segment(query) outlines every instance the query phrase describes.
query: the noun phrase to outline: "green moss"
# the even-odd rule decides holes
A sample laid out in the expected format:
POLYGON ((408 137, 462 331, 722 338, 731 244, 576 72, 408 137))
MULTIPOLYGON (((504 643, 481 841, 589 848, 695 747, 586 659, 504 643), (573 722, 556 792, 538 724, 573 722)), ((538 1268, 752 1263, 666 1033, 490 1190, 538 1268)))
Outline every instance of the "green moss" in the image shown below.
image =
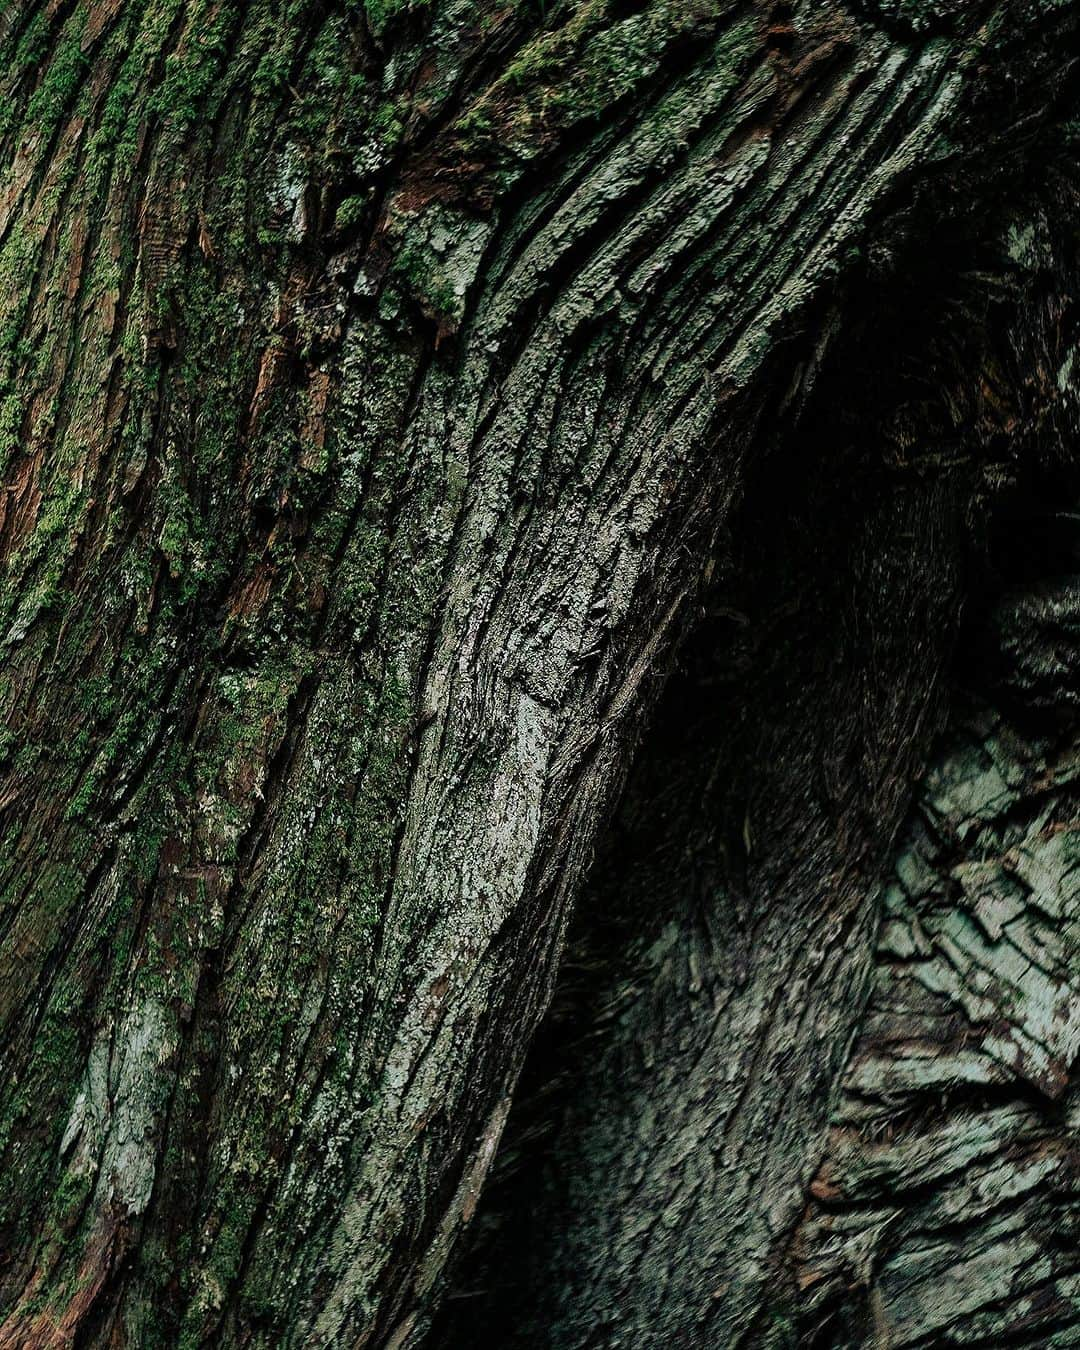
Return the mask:
POLYGON ((85 526, 85 492, 71 479, 61 474, 46 489, 32 533, 9 561, 8 578, 0 589, 0 599, 8 626, 3 640, 9 644, 23 641, 31 626, 42 612, 48 610, 61 595, 61 580, 78 535, 85 526))
POLYGON ((221 75, 228 50, 229 37, 237 17, 235 6, 215 0, 204 0, 191 6, 184 38, 179 47, 166 58, 163 77, 148 101, 149 110, 167 119, 176 130, 185 131, 201 120, 207 108, 218 104, 224 92, 221 75))
POLYGON ((407 11, 410 6, 410 0, 363 0, 363 6, 369 25, 376 36, 382 36, 390 22, 399 15, 407 11))
POLYGON ((672 45, 687 38, 714 40, 714 59, 734 76, 759 48, 759 30, 755 20, 732 23, 727 7, 718 0, 706 6, 687 6, 676 0, 656 0, 641 11, 613 20, 609 0, 584 0, 561 26, 542 31, 528 43, 489 89, 455 124, 464 152, 500 161, 513 157, 528 158, 548 144, 551 136, 603 115, 654 76, 672 45))
POLYGON ((39 84, 29 102, 25 118, 39 129, 39 134, 47 136, 69 109, 72 98, 89 69, 89 57, 82 48, 86 24, 86 11, 84 5, 78 5, 65 25, 59 42, 47 44, 53 55, 46 65, 39 84))
MULTIPOLYGON (((77 820, 87 814, 89 807, 96 798, 100 784, 109 781, 110 770, 125 748, 131 743, 139 722, 136 712, 129 709, 118 720, 114 729, 94 759, 91 768, 85 775, 76 793, 71 799, 65 811, 65 819, 69 821, 77 820)), ((81 765, 85 758, 89 740, 89 732, 84 729, 77 740, 74 758, 81 765), (77 743, 84 738, 83 744, 77 743)))
POLYGON ((355 195, 346 198, 338 205, 335 216, 335 227, 340 231, 349 231, 360 223, 369 206, 368 197, 361 195, 355 195))
POLYGON ((410 293, 416 297, 427 312, 436 317, 449 317, 455 315, 457 308, 457 298, 450 281, 440 260, 426 244, 407 242, 399 251, 392 264, 392 273, 405 283, 410 293))

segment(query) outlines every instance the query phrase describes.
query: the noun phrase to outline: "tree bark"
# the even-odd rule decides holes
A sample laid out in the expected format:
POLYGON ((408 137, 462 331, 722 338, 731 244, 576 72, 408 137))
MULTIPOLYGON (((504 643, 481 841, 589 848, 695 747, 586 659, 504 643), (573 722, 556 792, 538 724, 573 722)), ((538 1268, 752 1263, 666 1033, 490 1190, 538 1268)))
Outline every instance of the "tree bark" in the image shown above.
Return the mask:
POLYGON ((926 394, 924 357, 904 368, 911 291, 875 295, 876 342, 863 330, 836 350, 790 454, 750 484, 735 530, 737 587, 721 592, 667 692, 583 901, 549 1028, 534 1050, 510 1121, 504 1159, 435 1345, 483 1343, 537 1346, 641 1343, 814 1346, 1072 1344, 1080 1329, 1071 1241, 1076 1209, 1075 1085, 1080 816, 1074 784, 1080 735, 1076 720, 1078 514, 1063 508, 1080 497, 1072 439, 1077 393, 1068 383, 1076 311, 1054 286, 1076 263, 1056 252, 1043 213, 1007 228, 981 323, 966 311, 951 384, 931 309, 918 303, 935 379, 926 394), (893 845, 923 755, 931 760, 915 809, 893 845), (1000 382, 989 405, 981 381, 1014 370, 1029 378, 1000 382))
MULTIPOLYGON (((906 1320, 925 1338, 939 1267, 923 1258, 946 1192, 881 1184, 893 1162, 861 1153, 862 1119, 892 1119, 880 1079, 908 931, 918 987, 963 1009, 970 969, 958 957, 950 986, 918 914, 930 889, 890 890, 874 959, 881 868, 949 699, 947 671, 972 548, 1016 464, 1075 461, 1075 219, 1075 4, 620 4, 236 4, 226 0, 23 0, 0 13, 0 275, 3 609, 0 1047, 0 1346, 411 1346, 426 1335, 454 1242, 476 1209, 531 1036, 550 1000, 572 904, 676 654, 718 646, 720 708, 680 719, 685 752, 643 756, 624 810, 670 791, 680 799, 657 848, 593 869, 622 928, 596 993, 643 959, 638 925, 667 850, 699 838, 694 886, 649 914, 645 988, 565 1107, 571 1222, 555 1206, 536 1256, 553 1300, 512 1330, 524 1344, 734 1344, 775 1325, 845 1326, 848 1266, 880 1248, 881 1278, 863 1280, 878 1326, 906 1320), (932 325, 894 299, 919 271, 931 285, 932 325), (870 306, 887 291, 901 317, 881 339, 870 306), (910 267, 938 238, 953 221, 936 266, 910 267), (695 639, 703 604, 724 614, 695 639)), ((1043 717, 1066 707, 1075 587, 1016 598, 993 651, 1002 671, 972 734, 1017 687, 1043 717)), ((1070 882, 1046 838, 1069 837, 1068 789, 1050 816, 1018 767, 1009 782, 1028 834, 1008 877, 1050 867, 1060 895, 1016 917, 1030 943, 1061 944, 1044 971, 1057 999, 1076 973, 1070 882)), ((1022 1011, 976 1053, 1043 1095, 1063 1102, 1075 1039, 1022 1011)), ((942 849, 908 826, 903 855, 953 878, 952 834, 972 843, 971 867, 1013 847, 990 817, 953 815, 930 777, 920 799, 942 849)), ((1010 1156, 1060 1156, 1031 1203, 1053 1206, 1073 1135, 1037 1101, 979 1125, 1010 1156)), ((1021 758, 1057 773, 1065 732, 1021 758)), ((963 781, 974 750, 960 746, 937 772, 963 781)), ((1042 1219, 1011 1209, 1034 1253, 1042 1219)), ((926 901, 929 928, 960 924, 926 901)))

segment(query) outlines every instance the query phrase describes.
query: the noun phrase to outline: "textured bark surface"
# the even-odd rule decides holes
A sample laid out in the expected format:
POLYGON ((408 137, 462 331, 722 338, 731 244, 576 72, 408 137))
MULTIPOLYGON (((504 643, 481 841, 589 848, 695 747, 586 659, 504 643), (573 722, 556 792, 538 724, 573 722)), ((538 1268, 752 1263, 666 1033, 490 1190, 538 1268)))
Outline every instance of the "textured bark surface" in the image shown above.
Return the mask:
MULTIPOLYGON (((679 783, 720 765, 718 827, 687 797, 687 828, 724 836, 723 866, 703 847, 699 888, 648 918, 655 998, 634 1005, 567 1139, 583 1166, 559 1276, 526 1344, 722 1343, 783 1321, 845 1318, 847 1240, 870 1251, 880 1202, 838 1092, 872 961, 881 864, 947 700, 940 691, 964 586, 964 538, 1007 467, 1075 428, 1073 319, 1064 299, 1006 348, 998 329, 1072 277, 1061 237, 1075 230, 1075 5, 632 3, 235 3, 225 0, 18 0, 0 9, 0 527, 4 738, 0 750, 0 1346, 411 1346, 424 1336, 458 1230, 473 1216, 530 1037, 549 1000, 572 901, 627 772, 640 727, 703 603, 724 608, 722 700, 679 783), (829 419, 849 394, 840 363, 876 340, 864 306, 960 216, 977 221, 926 275, 957 310, 920 366, 858 393, 851 427, 829 419), (1005 234, 1007 296, 987 319, 980 253, 1005 234), (658 1176, 633 1173, 625 1128, 647 1133, 658 1176), (626 1045, 649 1037, 645 1074, 622 1066, 626 1045), (726 1178, 700 1183, 705 1134, 726 1178), (652 1128, 657 1103, 673 1100, 678 1130, 652 1128), (790 538, 775 550, 762 530, 791 518, 790 538)), ((895 1321, 921 1297, 903 1243, 920 1246, 933 1214, 896 1194, 888 1242, 874 1308, 895 1321)), ((984 1055, 1036 1061, 1037 1016, 1019 1016, 984 1055)), ((872 1073, 882 1034, 868 1021, 844 1083, 872 1073)), ((1062 880, 1055 989, 1069 983, 1069 887, 1062 880)), ((1013 1115, 994 1138, 1037 1150, 1038 1119, 1013 1115)), ((879 943, 872 1007, 890 1017, 887 927, 879 943)), ((1061 1099, 1071 1041, 1039 1044, 1061 1099)), ((1068 586, 1023 611, 1072 622, 1068 586)), ((640 892, 612 909, 639 923, 648 877, 621 873, 640 892)), ((900 924, 931 898, 887 892, 900 924)), ((918 351, 914 309, 892 350, 918 351)), ((605 959, 639 961, 636 936, 605 959)), ((953 875, 929 845, 924 866, 953 875)))
POLYGON ((1080 471, 1074 450, 1078 392, 1071 381, 1077 325, 1072 245, 1059 252, 1041 207, 1013 222, 951 297, 939 269, 967 233, 938 239, 932 265, 911 260, 920 300, 913 314, 910 290, 875 292, 874 327, 839 344, 783 460, 767 465, 733 520, 733 587, 722 586, 668 691, 582 905, 550 1027, 540 1036, 509 1123, 506 1154, 433 1345, 501 1344, 558 1346, 630 1343, 784 1345, 1075 1344, 1080 1330, 1074 1257, 1078 1143, 1069 1083, 1079 1047, 1075 772, 1080 748, 1076 712, 1080 471), (915 817, 900 834, 893 882, 885 858, 907 804, 907 786, 937 739, 915 817), (912 316, 929 350, 910 354, 912 316), (865 1012, 866 974, 880 926, 865 1012))

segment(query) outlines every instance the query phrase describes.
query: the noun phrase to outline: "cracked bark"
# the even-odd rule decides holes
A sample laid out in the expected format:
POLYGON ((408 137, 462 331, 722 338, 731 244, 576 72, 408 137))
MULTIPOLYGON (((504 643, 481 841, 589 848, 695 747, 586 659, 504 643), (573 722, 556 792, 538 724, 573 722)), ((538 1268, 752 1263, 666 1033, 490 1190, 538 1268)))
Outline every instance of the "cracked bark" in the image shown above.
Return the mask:
MULTIPOLYGON (((46 5, 27 0, 0 13, 3 185, 0 207, 4 761, 0 795, 0 1151, 0 1346, 415 1346, 426 1333, 456 1236, 477 1208, 529 1041, 551 995, 572 903, 660 688, 705 605, 720 609, 718 706, 676 765, 645 757, 627 803, 695 781, 651 865, 607 865, 618 932, 597 997, 644 958, 646 990, 606 1042, 607 1071, 566 1108, 572 1221, 553 1255, 552 1305, 518 1328, 527 1343, 704 1342, 838 1317, 836 1224, 818 1170, 834 1151, 855 1179, 843 1222, 860 1231, 867 1162, 849 1159, 839 1092, 871 965, 882 861, 945 706, 946 664, 966 583, 966 532, 979 530, 1011 469, 1076 429, 1068 225, 1074 225, 1074 5, 819 5, 290 6, 139 0, 46 5), (960 222, 932 269, 935 344, 889 378, 881 352, 921 353, 915 311, 883 342, 865 306, 940 238, 942 221, 960 222), (695 885, 650 913, 647 877, 693 836, 695 885), (652 1064, 622 1064, 631 1041, 651 1045, 652 1064), (761 529, 791 518, 791 537, 775 549, 761 529), (633 1136, 659 1170, 633 1173, 633 1136), (655 1121, 676 1100, 677 1131, 655 1121)), ((1070 592, 1039 597, 1007 631, 1069 620, 1070 592)), ((917 1243, 925 1214, 890 1229, 917 1243)))
POLYGON ((905 272, 903 287, 861 297, 871 319, 838 344, 794 433, 748 486, 732 525, 732 581, 721 585, 668 690, 580 908, 553 1011, 526 1068, 503 1156, 433 1343, 519 1345, 1073 1345, 1080 1332, 1075 1263, 1077 903, 1077 560, 1076 389, 1068 382, 1076 333, 1073 254, 1036 200, 968 274, 943 281, 942 260, 972 246, 966 226, 905 272), (908 787, 930 764, 907 824, 908 787), (976 293, 988 300, 977 324, 968 306, 976 293), (925 346, 912 356, 912 320, 925 346))

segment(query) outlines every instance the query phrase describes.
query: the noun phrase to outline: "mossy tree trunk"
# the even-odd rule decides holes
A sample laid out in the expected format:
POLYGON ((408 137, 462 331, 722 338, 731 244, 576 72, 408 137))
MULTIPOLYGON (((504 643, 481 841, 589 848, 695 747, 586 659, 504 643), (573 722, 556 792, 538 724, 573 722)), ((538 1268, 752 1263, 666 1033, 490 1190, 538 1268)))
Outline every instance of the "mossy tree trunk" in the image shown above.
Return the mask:
MULTIPOLYGON (((1016 465, 1070 464, 1075 430, 1075 4, 751 4, 719 0, 530 4, 180 0, 17 0, 0 10, 0 432, 4 745, 0 837, 0 1346, 412 1346, 425 1336, 455 1240, 476 1209, 531 1036, 551 997, 572 904, 629 769, 643 724, 679 652, 710 648, 721 711, 682 710, 685 756, 644 755, 625 809, 660 798, 667 848, 705 838, 689 911, 649 906, 649 852, 601 851, 600 882, 621 930, 603 949, 614 982, 662 916, 666 946, 599 1082, 585 1074, 564 1137, 574 1201, 531 1254, 552 1302, 530 1314, 525 1344, 715 1344, 844 1316, 831 1167, 860 1186, 851 1250, 880 1222, 879 1173, 857 1155, 841 1094, 870 979, 888 1004, 887 944, 871 971, 883 863, 948 700, 946 671, 975 548, 1016 465), (802 614, 782 630, 797 661, 752 659, 777 614, 802 614), (633 1256, 608 1237, 613 1224, 645 1236, 633 1256), (627 1043, 649 1046, 640 1074, 621 1063, 627 1043), (871 309, 883 294, 895 319, 882 337, 871 309), (705 606, 722 618, 686 647, 705 606), (636 1161, 625 1130, 653 1141, 636 1161), (656 1125, 658 1100, 681 1127, 656 1125)), ((1057 636, 1022 690, 1058 711, 1071 649, 1057 636)), ((1007 622, 998 655, 1030 627, 1072 632, 1070 591, 1007 622)), ((1069 1078, 1071 1032, 1024 1079, 1060 1103, 1069 1078)), ((881 1035, 865 1021, 855 1063, 871 1075, 881 1035)), ((1069 973, 1072 918, 1045 909, 1069 973)), ((889 921, 922 934, 910 889, 889 921)))

